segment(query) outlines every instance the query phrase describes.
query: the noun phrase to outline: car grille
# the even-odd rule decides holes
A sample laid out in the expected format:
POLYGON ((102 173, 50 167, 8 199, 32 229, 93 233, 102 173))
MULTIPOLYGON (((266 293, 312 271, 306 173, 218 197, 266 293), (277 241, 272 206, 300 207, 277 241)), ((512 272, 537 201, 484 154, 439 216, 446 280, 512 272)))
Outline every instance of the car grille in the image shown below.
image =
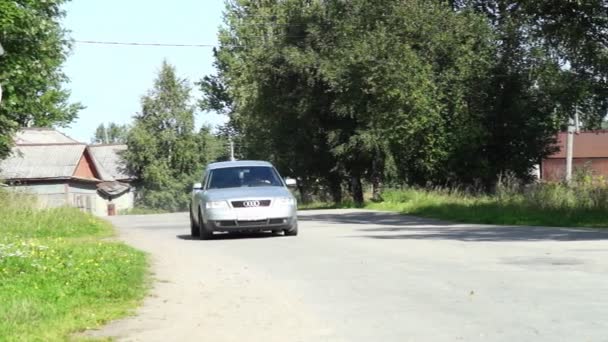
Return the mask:
POLYGON ((255 221, 237 221, 239 227, 256 226, 264 226, 268 224, 268 220, 257 220, 255 221))
POLYGON ((285 218, 281 218, 279 219, 257 220, 250 221, 244 220, 233 221, 235 220, 230 220, 214 221, 218 227, 230 227, 234 228, 241 227, 247 227, 268 226, 285 225, 289 220, 285 218))
POLYGON ((247 200, 243 201, 232 201, 231 203, 233 208, 245 208, 262 207, 266 207, 270 206, 271 202, 271 200, 247 200))

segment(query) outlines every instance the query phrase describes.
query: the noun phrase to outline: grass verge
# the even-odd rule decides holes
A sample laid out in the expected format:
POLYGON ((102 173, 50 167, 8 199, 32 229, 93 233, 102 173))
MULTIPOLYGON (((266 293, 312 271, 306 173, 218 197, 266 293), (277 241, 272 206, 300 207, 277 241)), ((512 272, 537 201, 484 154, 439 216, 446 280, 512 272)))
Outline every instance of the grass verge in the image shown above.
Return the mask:
MULTIPOLYGON (((108 223, 74 209, 65 208, 48 210, 20 209, 5 205, 0 210, 0 339, 4 341, 68 341, 72 333, 99 326, 109 321, 130 314, 145 295, 147 267, 145 254, 121 243, 109 241, 103 238, 111 237, 114 231, 108 223)), ((8 203, 0 195, 0 204, 8 203)))
MULTIPOLYGON (((404 190, 390 190, 383 193, 383 202, 366 202, 363 208, 376 210, 391 211, 409 215, 466 223, 566 227, 580 227, 603 228, 608 227, 608 212, 601 206, 582 206, 573 201, 556 204, 557 200, 561 201, 567 196, 560 196, 556 199, 544 198, 529 198, 523 195, 511 195, 505 198, 497 195, 469 195, 455 191, 435 190, 408 189, 404 190)), ((305 209, 354 208, 351 203, 340 204, 336 205, 323 203, 317 203, 303 207, 305 209)))
POLYGON ((135 208, 125 210, 121 210, 118 214, 122 216, 123 215, 145 215, 160 214, 169 213, 166 211, 161 209, 157 209, 142 207, 133 207, 135 208))

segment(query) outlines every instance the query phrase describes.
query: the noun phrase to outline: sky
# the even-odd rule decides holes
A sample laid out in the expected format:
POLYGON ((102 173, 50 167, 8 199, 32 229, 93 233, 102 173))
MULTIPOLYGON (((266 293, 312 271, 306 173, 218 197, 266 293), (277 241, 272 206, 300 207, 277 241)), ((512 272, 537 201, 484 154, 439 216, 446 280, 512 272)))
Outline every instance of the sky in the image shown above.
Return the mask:
MULTIPOLYGON (((176 67, 178 74, 193 83, 214 72, 212 47, 159 47, 92 45, 76 43, 64 66, 64 71, 71 81, 65 87, 71 91, 71 101, 82 103, 86 108, 79 113, 79 117, 68 128, 59 130, 80 141, 89 143, 98 124, 113 122, 122 124, 131 122, 133 115, 140 110, 140 99, 152 86, 163 59, 167 60, 176 67)), ((161 1, 139 0, 74 0, 65 5, 66 15, 63 22, 65 28, 71 31, 71 37, 75 40, 185 44, 217 44, 217 32, 221 22, 224 0, 183 0, 161 1)), ((225 121, 225 117, 212 113, 197 113, 197 124, 219 125, 225 121)), ((194 84, 194 97, 201 97, 194 84)))

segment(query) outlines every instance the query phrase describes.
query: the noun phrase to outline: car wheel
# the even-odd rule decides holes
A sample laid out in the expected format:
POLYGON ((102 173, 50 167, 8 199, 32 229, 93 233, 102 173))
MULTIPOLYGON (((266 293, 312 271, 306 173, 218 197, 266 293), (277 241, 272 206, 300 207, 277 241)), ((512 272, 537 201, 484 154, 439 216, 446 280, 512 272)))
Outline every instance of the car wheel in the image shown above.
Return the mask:
POLYGON ((201 210, 199 210, 199 216, 198 214, 199 220, 198 219, 199 225, 199 236, 200 240, 208 240, 212 238, 213 236, 213 232, 208 230, 203 220, 202 213, 201 215, 201 210))
POLYGON ((189 214, 190 218, 191 234, 192 237, 198 237, 199 235, 199 226, 195 221, 192 213, 192 209, 190 207, 189 214))
POLYGON ((293 227, 291 229, 287 230, 284 231, 285 236, 297 236, 298 234, 298 225, 296 222, 293 227))

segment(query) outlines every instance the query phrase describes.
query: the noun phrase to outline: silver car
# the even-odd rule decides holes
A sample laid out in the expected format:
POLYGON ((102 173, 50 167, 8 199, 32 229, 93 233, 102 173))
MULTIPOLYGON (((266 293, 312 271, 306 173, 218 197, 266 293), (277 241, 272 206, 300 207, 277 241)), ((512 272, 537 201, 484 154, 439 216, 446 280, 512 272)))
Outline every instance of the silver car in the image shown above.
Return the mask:
POLYGON ((214 232, 238 232, 261 231, 283 232, 288 236, 294 236, 298 234, 297 210, 297 201, 287 187, 295 185, 295 180, 291 179, 283 180, 277 171, 270 163, 261 161, 233 161, 208 164, 201 183, 194 184, 190 206, 191 235, 203 239, 208 239, 212 237, 214 232))

